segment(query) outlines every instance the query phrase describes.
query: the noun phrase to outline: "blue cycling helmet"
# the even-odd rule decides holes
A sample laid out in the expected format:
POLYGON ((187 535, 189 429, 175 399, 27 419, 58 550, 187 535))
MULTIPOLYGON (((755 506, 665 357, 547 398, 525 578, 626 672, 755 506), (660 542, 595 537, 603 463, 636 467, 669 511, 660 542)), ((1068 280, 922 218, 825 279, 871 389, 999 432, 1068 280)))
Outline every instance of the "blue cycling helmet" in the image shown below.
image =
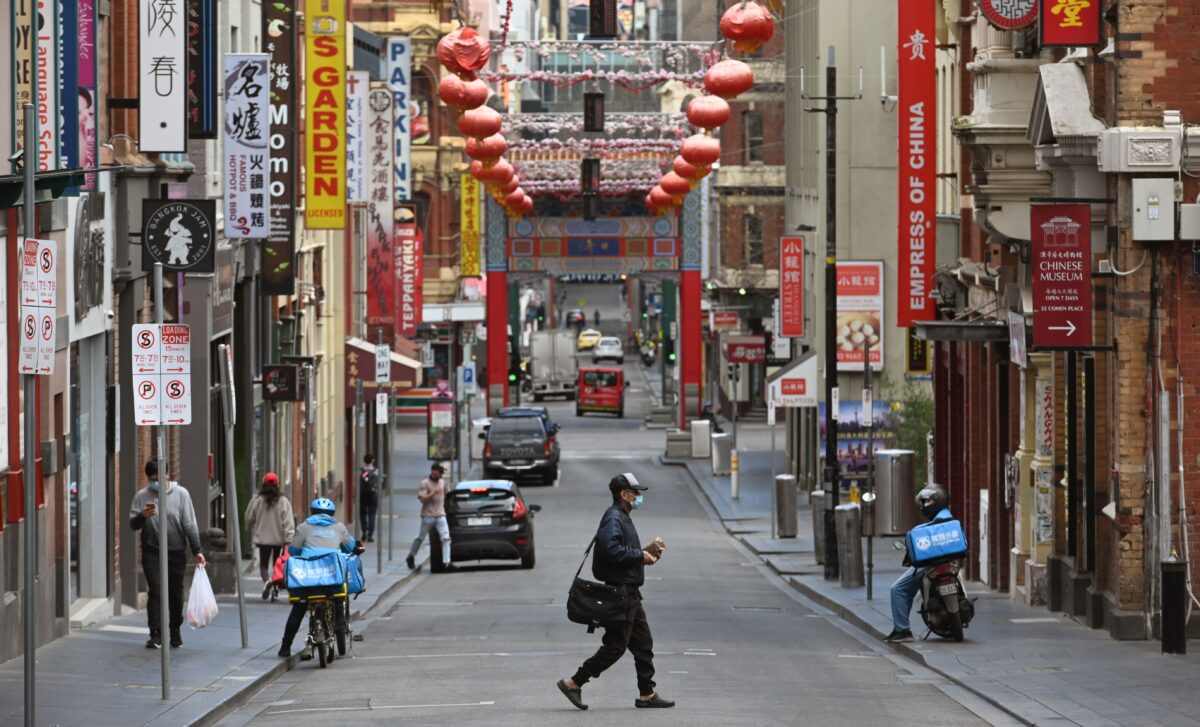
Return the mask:
POLYGON ((322 497, 313 501, 310 506, 311 513, 325 513, 331 515, 336 514, 336 506, 334 502, 328 498, 322 497))

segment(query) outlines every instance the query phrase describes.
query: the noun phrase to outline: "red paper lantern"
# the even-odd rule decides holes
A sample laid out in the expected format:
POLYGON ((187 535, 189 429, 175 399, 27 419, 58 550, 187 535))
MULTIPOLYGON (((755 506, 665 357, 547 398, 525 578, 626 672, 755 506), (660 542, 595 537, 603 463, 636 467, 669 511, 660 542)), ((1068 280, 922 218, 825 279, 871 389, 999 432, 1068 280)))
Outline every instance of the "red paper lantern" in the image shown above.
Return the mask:
POLYGON ((436 53, 437 57, 444 67, 457 75, 472 75, 486 65, 490 56, 490 43, 472 27, 462 27, 443 37, 438 43, 436 53))
POLYGON ((507 141, 501 134, 494 134, 484 139, 468 138, 465 150, 466 154, 473 159, 483 161, 485 166, 489 166, 505 153, 507 149, 507 141))
POLYGON ((705 89, 710 93, 726 99, 731 99, 750 89, 754 82, 753 73, 749 66, 742 61, 731 59, 725 59, 714 65, 705 73, 704 80, 705 89))
POLYGON ((713 95, 705 95, 694 99, 689 103, 686 112, 689 122, 698 127, 711 130, 726 123, 729 119, 731 114, 730 106, 723 98, 713 95))
POLYGON ((685 139, 681 147, 680 156, 689 163, 699 167, 709 166, 720 160, 720 142, 715 138, 701 134, 696 134, 685 139))
POLYGON ((486 83, 477 78, 466 80, 455 75, 447 75, 440 81, 438 93, 441 100, 451 107, 459 111, 480 107, 487 101, 490 91, 486 83))
POLYGON ((653 206, 661 211, 674 207, 677 204, 675 198, 660 186, 656 186, 649 192, 649 198, 653 206))
POLYGON ((511 193, 515 190, 519 188, 520 181, 514 174, 514 177, 500 187, 500 193, 506 195, 511 193))
POLYGON ((484 166, 483 161, 476 160, 471 162, 469 170, 472 176, 481 181, 488 181, 486 179, 489 168, 484 166))
POLYGON ((464 112, 459 118, 457 124, 458 128, 465 136, 477 138, 485 138, 501 132, 502 119, 500 114, 492 108, 486 106, 482 106, 464 112))
POLYGON ((532 198, 527 195, 522 201, 519 207, 519 211, 523 214, 529 214, 533 212, 534 206, 534 202, 532 198))
POLYGON ((708 175, 711 170, 706 166, 693 165, 681 156, 677 156, 673 161, 673 170, 677 175, 693 182, 696 182, 708 175))
POLYGON ((515 208, 519 208, 526 196, 525 192, 519 187, 518 188, 504 197, 509 206, 515 208))
POLYGON ((753 52, 773 36, 775 28, 774 20, 767 9, 752 0, 744 3, 736 3, 725 12, 720 22, 721 33, 728 39, 734 41, 734 48, 743 52, 753 52))
POLYGON ((496 185, 498 187, 505 185, 514 177, 515 172, 513 166, 506 160, 501 158, 494 164, 483 171, 484 176, 478 177, 482 180, 496 185))
POLYGON ((673 171, 663 176, 659 186, 668 193, 677 198, 681 198, 691 192, 692 187, 691 182, 673 171))
POLYGON ((645 204, 649 211, 654 215, 658 215, 658 209, 655 203, 651 194, 647 193, 645 200, 645 204))

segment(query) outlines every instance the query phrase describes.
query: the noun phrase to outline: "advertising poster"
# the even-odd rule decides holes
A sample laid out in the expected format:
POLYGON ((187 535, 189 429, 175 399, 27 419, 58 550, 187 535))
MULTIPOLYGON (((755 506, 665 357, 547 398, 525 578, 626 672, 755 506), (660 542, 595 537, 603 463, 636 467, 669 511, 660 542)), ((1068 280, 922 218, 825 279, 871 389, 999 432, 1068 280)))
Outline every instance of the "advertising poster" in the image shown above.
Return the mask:
POLYGON ((437 461, 444 460, 451 460, 456 457, 455 438, 455 404, 452 398, 443 400, 431 400, 428 405, 428 433, 427 437, 428 449, 428 459, 437 461))
POLYGON ((884 358, 884 307, 883 262, 837 262, 837 331, 836 336, 838 371, 863 372, 864 348, 869 345, 872 370, 882 370, 884 358))
MULTIPOLYGON (((96 39, 96 0, 79 0, 78 26, 77 91, 77 136, 79 168, 94 169, 99 163, 97 128, 98 109, 96 39)), ((82 191, 97 191, 97 173, 87 172, 82 191)), ((72 130, 68 129, 63 132, 69 135, 72 130)))
POLYGON ((262 4, 263 50, 270 56, 270 104, 269 127, 270 138, 269 196, 269 234, 266 243, 260 246, 262 270, 261 282, 263 295, 291 295, 295 291, 293 261, 297 174, 297 147, 294 130, 298 120, 296 73, 298 66, 296 54, 296 16, 294 0, 281 0, 262 4))
POLYGON ((187 121, 186 62, 187 36, 186 19, 182 8, 175 3, 167 3, 156 0, 139 0, 139 75, 140 83, 139 100, 139 150, 145 152, 186 153, 187 121))
POLYGON ((269 235, 269 205, 268 176, 270 165, 268 144, 269 128, 269 57, 265 54, 226 54, 223 85, 225 102, 224 127, 225 237, 261 239, 269 235))
POLYGON ((423 235, 417 220, 417 208, 415 204, 396 205, 395 239, 394 250, 396 258, 396 274, 399 284, 399 303, 397 309, 398 319, 397 323, 398 333, 404 336, 414 335, 422 316, 423 257, 422 251, 423 235))
POLYGON ((367 201, 366 164, 366 111, 370 81, 368 71, 349 71, 347 75, 346 124, 347 202, 362 203, 367 201))
POLYGON ((897 270, 897 326, 906 327, 937 317, 934 302, 930 295, 936 268, 936 118, 935 8, 933 3, 899 0, 898 5, 898 169, 899 206, 897 270))
POLYGON ((411 150, 411 82, 412 51, 411 40, 407 37, 388 37, 387 42, 387 63, 388 85, 393 94, 394 152, 394 199, 398 203, 411 199, 412 193, 410 172, 411 150))
POLYGON ((305 0, 306 45, 305 120, 305 209, 306 225, 312 229, 344 229, 346 220, 346 149, 345 126, 346 102, 346 37, 345 4, 326 0, 305 0))
MULTIPOLYGON (((869 460, 875 451, 897 447, 897 433, 900 423, 900 414, 894 411, 890 401, 874 399, 871 404, 873 449, 867 434, 868 428, 862 401, 842 399, 838 406, 837 457, 841 470, 841 485, 844 490, 855 484, 861 492, 865 486, 869 460)), ((822 402, 818 405, 819 435, 819 454, 822 459, 826 457, 825 412, 826 403, 822 402)))
POLYGON ((461 242, 461 266, 460 275, 464 277, 479 277, 481 273, 481 257, 480 204, 479 183, 470 173, 464 173, 460 176, 461 202, 460 230, 461 242))
POLYGON ((60 144, 59 73, 59 30, 58 3, 46 0, 37 3, 36 11, 37 23, 36 51, 37 55, 35 66, 38 77, 36 112, 38 116, 38 167, 41 172, 59 169, 60 144))
MULTIPOLYGON (((80 140, 75 121, 80 115, 78 91, 80 41, 68 42, 64 40, 59 43, 58 67, 60 71, 58 91, 60 110, 56 121, 59 144, 60 169, 80 169, 80 140)), ((78 0, 58 0, 59 20, 59 37, 63 39, 80 39, 79 15, 81 8, 78 0)), ((67 187, 64 194, 71 197, 79 196, 79 187, 67 187)))
POLYGON ((216 139, 218 130, 218 49, 217 0, 185 0, 188 17, 187 62, 188 139, 216 139))

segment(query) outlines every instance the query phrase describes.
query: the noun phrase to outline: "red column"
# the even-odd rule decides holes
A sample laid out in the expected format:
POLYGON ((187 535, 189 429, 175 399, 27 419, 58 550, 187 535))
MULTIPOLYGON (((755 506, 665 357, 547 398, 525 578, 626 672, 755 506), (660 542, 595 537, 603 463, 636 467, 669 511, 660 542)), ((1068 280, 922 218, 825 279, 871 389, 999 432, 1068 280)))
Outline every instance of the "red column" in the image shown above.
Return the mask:
POLYGON ((488 271, 487 276, 487 382, 489 399, 488 403, 489 413, 502 406, 507 406, 509 394, 507 384, 508 356, 507 346, 508 306, 507 273, 503 271, 488 271), (491 393, 496 385, 503 391, 501 404, 491 401, 491 393))
POLYGON ((694 409, 697 413, 701 411, 703 399, 701 368, 701 287, 700 270, 684 270, 680 276, 678 323, 679 341, 677 348, 678 364, 680 368, 680 428, 688 429, 687 402, 685 396, 689 383, 696 386, 694 409))

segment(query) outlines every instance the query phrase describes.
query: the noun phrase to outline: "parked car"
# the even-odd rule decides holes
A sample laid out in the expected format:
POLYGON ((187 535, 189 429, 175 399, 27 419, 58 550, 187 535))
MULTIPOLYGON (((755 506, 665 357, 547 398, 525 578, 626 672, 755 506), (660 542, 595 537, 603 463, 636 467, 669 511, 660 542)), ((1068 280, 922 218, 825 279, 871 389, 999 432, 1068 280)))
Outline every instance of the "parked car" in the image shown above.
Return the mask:
MULTIPOLYGON (((526 503, 517 485, 510 480, 470 480, 458 482, 446 496, 445 505, 451 543, 451 561, 456 562, 471 560, 520 560, 522 568, 531 569, 535 564, 535 550, 533 516, 541 510, 540 505, 526 503)), ((440 540, 434 531, 431 546, 431 571, 442 572, 446 569, 442 559, 440 540)))
POLYGON ((586 314, 582 309, 576 308, 567 310, 565 322, 565 326, 569 328, 574 326, 578 331, 586 326, 587 319, 586 314))
POLYGON ((533 417, 539 419, 545 428, 550 444, 552 465, 557 469, 560 457, 560 449, 556 435, 560 430, 560 426, 552 421, 546 406, 511 406, 501 408, 493 419, 521 417, 533 417))
POLYGON ((592 358, 594 363, 599 363, 604 360, 611 360, 615 361, 619 364, 623 364, 624 359, 623 346, 619 338, 613 337, 601 337, 593 349, 592 358))
POLYGON ((545 485, 552 485, 558 478, 558 456, 557 443, 541 416, 511 416, 494 418, 487 432, 480 435, 485 441, 483 452, 483 473, 485 479, 536 479, 545 485))
POLYGON ((577 387, 576 416, 581 416, 586 412, 598 412, 613 413, 622 418, 624 414, 624 394, 629 385, 621 368, 611 367, 580 368, 577 387))
POLYGON ((601 332, 592 328, 581 331, 577 339, 577 351, 589 350, 595 347, 602 337, 601 332))

